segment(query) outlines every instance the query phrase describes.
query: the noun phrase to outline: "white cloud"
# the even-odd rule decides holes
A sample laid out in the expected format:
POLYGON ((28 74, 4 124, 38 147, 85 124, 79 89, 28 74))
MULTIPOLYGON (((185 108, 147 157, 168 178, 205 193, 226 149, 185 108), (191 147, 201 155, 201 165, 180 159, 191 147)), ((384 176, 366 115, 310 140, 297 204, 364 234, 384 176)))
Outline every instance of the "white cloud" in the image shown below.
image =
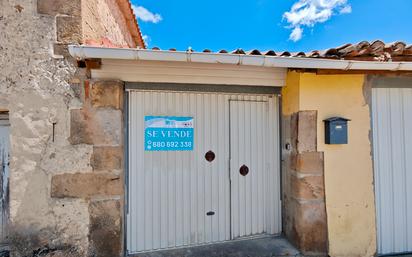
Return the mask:
POLYGON ((161 21, 163 19, 161 15, 157 13, 153 13, 147 9, 141 6, 133 5, 132 6, 133 10, 137 18, 143 21, 144 22, 148 22, 157 23, 161 21))
POLYGON ((352 7, 349 5, 347 5, 343 7, 339 12, 341 14, 348 14, 352 12, 352 7))
POLYGON ((295 27, 291 33, 289 39, 295 42, 300 40, 302 38, 303 30, 302 28, 298 26, 299 27, 295 27))
POLYGON ((312 27, 316 24, 325 22, 337 13, 342 14, 350 13, 352 10, 351 6, 348 4, 348 0, 299 0, 292 6, 290 11, 284 13, 283 18, 289 23, 288 27, 293 29, 290 35, 289 39, 296 42, 301 39, 304 31, 303 27, 312 27))

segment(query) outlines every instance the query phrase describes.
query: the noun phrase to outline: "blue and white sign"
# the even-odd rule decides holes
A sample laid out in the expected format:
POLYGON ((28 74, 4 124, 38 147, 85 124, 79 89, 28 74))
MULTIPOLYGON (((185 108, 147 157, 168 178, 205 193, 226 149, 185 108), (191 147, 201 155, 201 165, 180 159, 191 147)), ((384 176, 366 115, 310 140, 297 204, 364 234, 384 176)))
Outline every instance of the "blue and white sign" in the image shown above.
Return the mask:
POLYGON ((158 116, 145 116, 145 151, 189 151, 193 150, 194 142, 194 126, 193 117, 158 116))

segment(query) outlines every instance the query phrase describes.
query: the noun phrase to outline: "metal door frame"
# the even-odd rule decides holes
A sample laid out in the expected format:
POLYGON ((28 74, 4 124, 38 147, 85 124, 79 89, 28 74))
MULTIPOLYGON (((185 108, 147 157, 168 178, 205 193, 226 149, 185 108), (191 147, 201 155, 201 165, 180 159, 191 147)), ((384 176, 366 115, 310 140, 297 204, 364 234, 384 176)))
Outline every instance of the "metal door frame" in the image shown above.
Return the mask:
MULTIPOLYGON (((127 216, 129 212, 129 155, 129 98, 129 91, 133 90, 140 91, 155 91, 178 92, 216 93, 234 93, 254 95, 268 95, 278 98, 278 108, 277 112, 278 126, 278 135, 274 136, 278 138, 279 155, 278 157, 279 163, 279 182, 280 208, 282 208, 282 125, 281 110, 282 102, 281 91, 282 87, 258 86, 230 85, 198 84, 168 83, 156 83, 134 82, 125 82, 125 85, 123 95, 123 115, 124 151, 124 201, 122 229, 123 243, 123 256, 126 257, 130 256, 127 241, 127 216)), ((230 158, 229 160, 229 199, 231 200, 230 158)), ((229 99, 229 157, 230 155, 230 103, 231 99, 229 99)), ((232 242, 232 227, 230 223, 230 236, 232 242)), ((282 210, 280 210, 280 217, 283 221, 282 210)), ((282 221, 280 224, 281 231, 283 231, 282 221)), ((231 203, 230 204, 229 209, 231 218, 231 203)), ((245 240, 245 238, 240 239, 241 240, 245 240)))
POLYGON ((128 194, 129 188, 129 92, 126 90, 124 90, 123 95, 123 126, 124 126, 123 130, 124 136, 124 205, 122 218, 123 218, 122 226, 123 246, 123 257, 129 256, 129 252, 127 242, 127 216, 129 212, 129 192, 128 194))
MULTIPOLYGON (((6 184, 6 188, 3 188, 4 184, 4 179, 3 175, 6 175, 2 172, 1 177, 2 175, 1 181, 2 183, 1 187, 3 198, 0 201, 2 201, 2 208, 6 207, 5 210, 1 209, 2 213, 0 213, 0 217, 2 220, 2 224, 3 228, 0 228, 2 231, 2 233, 5 233, 3 240, 7 238, 9 230, 8 226, 9 224, 9 183, 6 184), (6 194, 5 198, 6 198, 4 202, 3 199, 4 201, 4 196, 3 194, 6 194)), ((10 141, 10 127, 9 114, 4 112, 0 112, 0 127, 8 127, 8 153, 7 153, 9 157, 10 155, 10 146, 11 148, 10 141)), ((7 181, 9 181, 10 175, 10 169, 9 164, 7 164, 8 168, 7 181)), ((8 162, 10 162, 10 160, 8 156, 8 162)), ((0 165, 2 164, 1 162, 0 165)))

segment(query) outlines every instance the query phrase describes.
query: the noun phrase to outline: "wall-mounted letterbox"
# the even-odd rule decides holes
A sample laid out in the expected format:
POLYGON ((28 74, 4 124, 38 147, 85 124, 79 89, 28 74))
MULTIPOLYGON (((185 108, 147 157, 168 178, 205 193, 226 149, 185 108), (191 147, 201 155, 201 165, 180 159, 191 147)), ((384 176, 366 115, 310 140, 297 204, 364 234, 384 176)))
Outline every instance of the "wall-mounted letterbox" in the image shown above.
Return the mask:
POLYGON ((324 120, 325 124, 325 143, 328 144, 347 144, 348 142, 348 123, 349 119, 344 118, 340 117, 332 117, 324 120))

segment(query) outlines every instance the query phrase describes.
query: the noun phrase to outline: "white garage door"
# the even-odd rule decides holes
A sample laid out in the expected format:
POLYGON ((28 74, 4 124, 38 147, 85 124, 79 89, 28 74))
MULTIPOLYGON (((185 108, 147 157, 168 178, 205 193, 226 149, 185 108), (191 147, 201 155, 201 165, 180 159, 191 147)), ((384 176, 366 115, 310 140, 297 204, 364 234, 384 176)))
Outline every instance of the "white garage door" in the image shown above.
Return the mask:
POLYGON ((375 186, 377 217, 378 249, 378 253, 382 254, 412 252, 412 132, 412 88, 373 88, 372 93, 374 161, 375 179, 375 186))
POLYGON ((161 91, 149 91, 129 90, 129 156, 127 234, 127 252, 132 253, 204 244, 229 240, 241 237, 281 233, 279 163, 278 100, 276 96, 220 93, 192 93, 161 91))

